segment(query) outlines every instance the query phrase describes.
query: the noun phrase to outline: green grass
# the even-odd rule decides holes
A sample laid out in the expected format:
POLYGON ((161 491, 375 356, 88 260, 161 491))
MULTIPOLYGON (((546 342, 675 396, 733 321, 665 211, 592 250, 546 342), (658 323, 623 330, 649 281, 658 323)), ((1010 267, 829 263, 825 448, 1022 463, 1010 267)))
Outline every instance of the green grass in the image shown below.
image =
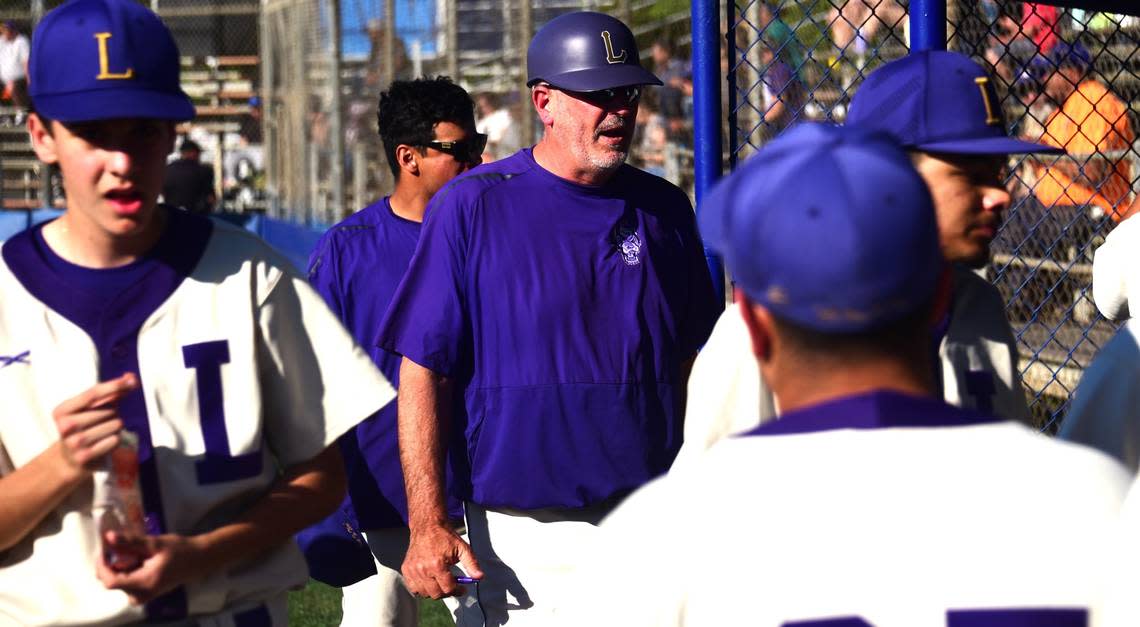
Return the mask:
MULTIPOLYGON (((341 591, 337 588, 331 587, 311 579, 309 583, 303 590, 289 593, 289 624, 293 627, 333 627, 338 626, 341 618, 341 591)), ((442 602, 421 599, 420 627, 445 627, 454 625, 446 608, 442 602)))

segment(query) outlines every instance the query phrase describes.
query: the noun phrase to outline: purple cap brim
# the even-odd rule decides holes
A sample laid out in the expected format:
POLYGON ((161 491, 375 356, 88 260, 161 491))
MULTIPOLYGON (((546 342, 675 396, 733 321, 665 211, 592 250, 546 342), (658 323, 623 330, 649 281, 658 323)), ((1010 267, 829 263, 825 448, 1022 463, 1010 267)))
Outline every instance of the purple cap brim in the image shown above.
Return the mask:
POLYGON ((663 85, 662 81, 652 73, 638 65, 626 64, 616 64, 606 68, 589 68, 560 74, 543 78, 534 82, 545 81, 556 87, 583 92, 600 90, 635 85, 663 85))
POLYGON ((183 91, 176 94, 118 85, 114 90, 90 91, 79 94, 35 94, 31 96, 35 111, 50 119, 62 122, 79 122, 112 119, 134 118, 157 119, 175 121, 188 121, 195 117, 196 111, 188 96, 183 91))
POLYGON ((924 152, 973 155, 1027 154, 1034 153, 1045 153, 1060 154, 1065 152, 1063 148, 1001 136, 984 138, 976 138, 923 143, 913 147, 924 152))

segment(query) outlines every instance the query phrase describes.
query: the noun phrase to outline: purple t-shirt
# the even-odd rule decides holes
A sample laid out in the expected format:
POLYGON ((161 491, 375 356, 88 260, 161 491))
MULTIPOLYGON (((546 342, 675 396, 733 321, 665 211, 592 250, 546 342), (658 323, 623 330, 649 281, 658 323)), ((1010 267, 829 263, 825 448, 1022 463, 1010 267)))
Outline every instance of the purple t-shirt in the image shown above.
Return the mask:
POLYGON ((452 378, 462 392, 465 412, 452 428, 463 430, 471 471, 470 500, 488 507, 582 507, 633 489, 668 469, 679 447, 682 433, 681 363, 692 356, 710 332, 718 310, 688 197, 674 185, 627 165, 602 187, 577 186, 538 167, 528 148, 506 159, 479 167, 443 188, 429 205, 422 238, 380 330, 378 345, 452 378))
MULTIPOLYGON (((400 356, 375 346, 375 332, 412 257, 421 231, 421 224, 401 218, 393 212, 388 198, 384 198, 349 217, 326 232, 315 247, 309 266, 309 281, 390 382, 398 387, 400 356)), ((406 496, 398 450, 396 414, 397 402, 393 401, 365 420, 339 441, 348 476, 348 497, 360 526, 365 530, 406 526, 407 513, 406 496)), ((452 498, 448 508, 452 518, 462 518, 461 502, 452 498)))

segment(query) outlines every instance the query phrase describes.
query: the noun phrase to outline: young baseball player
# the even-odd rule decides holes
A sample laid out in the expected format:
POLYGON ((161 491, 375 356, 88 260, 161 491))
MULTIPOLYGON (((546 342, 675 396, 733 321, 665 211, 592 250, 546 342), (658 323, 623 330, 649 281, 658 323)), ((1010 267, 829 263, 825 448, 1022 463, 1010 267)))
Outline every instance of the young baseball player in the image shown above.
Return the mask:
MULTIPOLYGON (((378 122, 388 164, 397 182, 393 194, 359 211, 324 234, 310 259, 309 280, 362 346, 370 347, 369 354, 389 380, 398 384, 400 356, 374 346, 379 324, 414 252, 427 203, 444 184, 480 162, 487 136, 475 133, 474 104, 465 90, 444 77, 394 82, 379 98, 378 122)), ((360 572, 333 584, 368 578, 343 588, 341 625, 415 627, 418 623, 418 603, 406 589, 399 571, 408 546, 407 507, 396 436, 396 402, 390 403, 340 440, 348 474, 349 496, 339 512, 314 533, 307 530, 301 537, 314 577, 340 577, 359 560, 325 549, 341 535, 345 520, 363 532, 372 551, 360 572)), ((462 520, 462 506, 458 499, 449 499, 448 518, 462 520)), ((340 542, 350 550, 355 544, 348 538, 340 542)))
POLYGON ((60 166, 67 204, 62 217, 9 238, 0 249, 0 394, 5 400, 0 435, 0 623, 16 625, 110 625, 141 621, 194 625, 285 625, 285 592, 308 579, 304 562, 291 537, 333 509, 343 494, 343 470, 336 449, 328 447, 340 434, 393 398, 393 391, 320 299, 285 260, 247 232, 157 203, 176 121, 193 118, 194 107, 179 87, 179 55, 171 34, 153 13, 131 0, 73 0, 49 12, 35 30, 29 70, 34 114, 29 117, 30 140, 41 161, 60 166), (118 511, 140 528, 105 526, 112 518, 93 497, 111 475, 123 494, 118 511))
MULTIPOLYGON (((973 271, 988 263, 991 245, 1010 199, 1002 177, 1008 153, 1053 152, 1057 149, 1008 137, 1002 122, 1000 105, 990 80, 981 67, 960 53, 924 50, 887 64, 870 74, 852 99, 847 124, 884 130, 897 138, 910 152, 935 199, 941 252, 954 266, 949 314, 932 325, 930 343, 940 358, 934 362, 936 389, 951 404, 1025 422, 1030 420, 1020 376, 1018 350, 999 291, 973 271)), ((756 374, 756 367, 743 348, 747 331, 738 312, 732 307, 722 315, 707 345, 696 361, 690 381, 683 448, 677 459, 682 464, 721 438, 775 418, 781 405, 756 374)))
POLYGON ((1097 451, 1044 438, 1024 425, 949 405, 937 396, 928 320, 938 315, 945 271, 931 194, 903 149, 887 134, 862 128, 802 124, 766 146, 711 192, 699 210, 702 234, 734 270, 749 349, 781 405, 782 418, 715 444, 706 454, 631 495, 602 525, 599 546, 583 558, 580 597, 591 600, 565 624, 632 626, 706 625, 933 627, 977 625, 1090 626, 1101 592, 1100 579, 1128 478, 1121 466, 1097 451))
POLYGON ((581 602, 564 586, 602 518, 624 495, 669 468, 680 442, 682 398, 689 362, 715 320, 712 286, 688 199, 679 188, 626 164, 642 86, 660 82, 640 65, 634 34, 616 18, 593 12, 573 12, 554 18, 535 34, 527 54, 532 103, 545 129, 539 144, 454 179, 432 199, 418 246, 381 327, 379 346, 404 356, 400 372, 399 442, 407 487, 411 542, 402 572, 412 592, 438 598, 461 589, 449 568, 457 563, 473 578, 478 606, 461 608, 460 624, 549 625, 558 608, 581 602), (470 546, 450 529, 444 508, 443 452, 446 433, 461 434, 472 469, 465 510, 470 546))

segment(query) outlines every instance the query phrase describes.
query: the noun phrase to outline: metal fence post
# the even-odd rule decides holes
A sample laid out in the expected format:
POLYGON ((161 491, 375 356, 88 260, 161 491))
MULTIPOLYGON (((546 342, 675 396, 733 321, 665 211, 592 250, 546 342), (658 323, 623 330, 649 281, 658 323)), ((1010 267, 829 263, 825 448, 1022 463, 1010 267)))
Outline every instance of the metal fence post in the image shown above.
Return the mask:
POLYGON ((948 0, 911 0, 909 17, 911 38, 910 45, 910 51, 933 50, 945 50, 947 46, 947 4, 948 0))
MULTIPOLYGON (((720 176, 722 171, 721 99, 720 68, 720 0, 695 0, 691 6, 693 97, 694 121, 693 125, 694 145, 695 194, 698 204, 720 176)), ((706 248, 706 258, 720 302, 724 303, 724 271, 722 261, 706 248)))
POLYGON ((342 48, 340 23, 341 13, 339 0, 328 0, 329 21, 330 54, 328 70, 329 74, 330 142, 331 157, 329 163, 329 174, 331 181, 332 206, 331 211, 332 215, 324 214, 319 216, 318 220, 331 224, 343 219, 346 211, 344 165, 345 149, 345 141, 343 123, 343 112, 340 83, 342 48))
POLYGON ((533 32, 533 20, 531 0, 520 0, 519 25, 519 40, 517 57, 519 67, 521 67, 520 106, 519 110, 520 138, 523 146, 532 146, 536 143, 535 122, 535 115, 531 106, 530 89, 525 86, 526 74, 527 51, 533 32))

